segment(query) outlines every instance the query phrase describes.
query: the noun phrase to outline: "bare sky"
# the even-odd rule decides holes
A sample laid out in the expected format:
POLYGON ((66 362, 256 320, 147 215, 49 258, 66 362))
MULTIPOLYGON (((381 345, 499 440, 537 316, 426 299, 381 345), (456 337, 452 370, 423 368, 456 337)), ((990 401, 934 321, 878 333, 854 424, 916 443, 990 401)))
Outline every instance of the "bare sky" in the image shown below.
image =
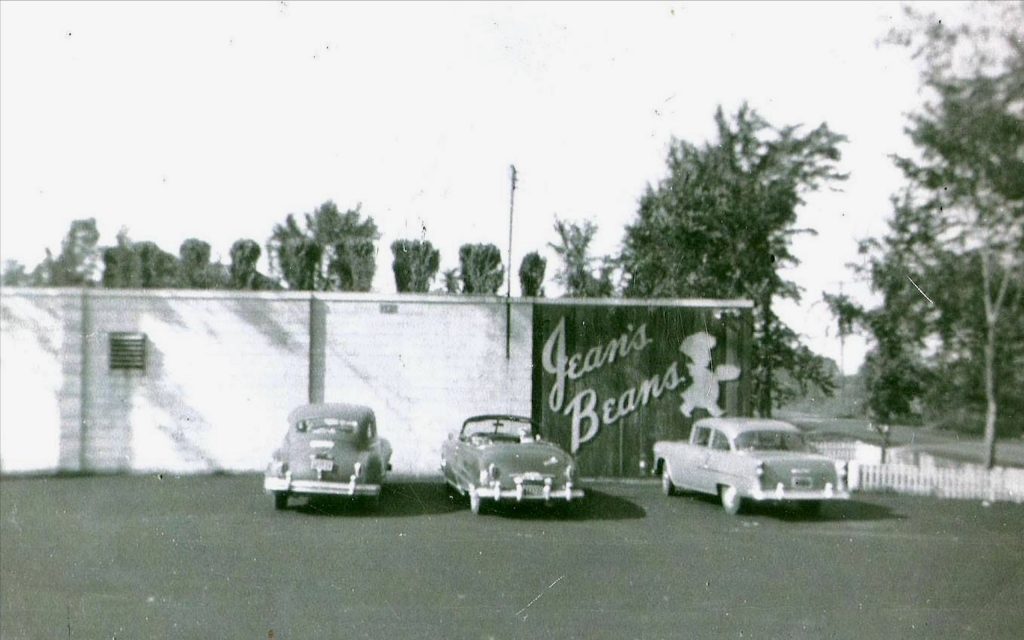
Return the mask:
MULTIPOLYGON (((225 261, 232 241, 247 236, 264 245, 274 223, 333 199, 343 209, 360 203, 382 230, 375 291, 394 292, 389 245, 394 239, 425 237, 442 250, 442 269, 456 267, 458 246, 467 242, 492 242, 507 252, 509 164, 521 172, 516 198, 513 269, 526 251, 540 250, 548 256, 548 293, 557 263, 546 243, 554 241, 553 218, 592 219, 600 226, 594 253, 615 253, 646 184, 664 176, 666 151, 672 137, 703 143, 712 132, 716 105, 732 112, 745 99, 773 124, 827 124, 847 137, 841 168, 852 175, 837 191, 810 195, 799 223, 820 233, 795 241, 802 264, 788 275, 806 289, 803 304, 783 307, 782 315, 818 351, 839 361, 839 349, 820 292, 840 287, 865 300, 866 290, 844 266, 856 257, 856 239, 883 231, 889 197, 902 182, 887 155, 910 147, 902 131, 906 113, 920 104, 916 69, 906 51, 875 44, 901 17, 895 3, 404 4, 248 3, 1 3, 0 16, 0 257, 35 266, 48 246, 58 252, 61 238, 74 218, 96 217, 104 244, 112 244, 123 225, 134 240, 152 240, 174 254, 185 237, 204 238, 225 261)), ((846 369, 852 372, 862 361, 864 344, 847 344, 846 369)), ((964 11, 963 5, 931 6, 945 14, 964 11)))

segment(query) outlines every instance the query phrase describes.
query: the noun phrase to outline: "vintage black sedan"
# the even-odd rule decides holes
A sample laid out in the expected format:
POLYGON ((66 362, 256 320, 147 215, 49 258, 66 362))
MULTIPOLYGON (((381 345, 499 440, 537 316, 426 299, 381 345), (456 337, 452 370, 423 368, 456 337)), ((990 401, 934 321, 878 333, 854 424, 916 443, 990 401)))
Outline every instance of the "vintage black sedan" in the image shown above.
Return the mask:
POLYGON ((572 456, 556 445, 541 438, 538 426, 530 418, 512 415, 479 415, 465 420, 457 439, 452 433, 442 448, 441 470, 450 491, 461 496, 468 496, 471 512, 479 515, 483 501, 514 503, 538 501, 550 504, 571 502, 584 496, 583 490, 579 488, 575 461, 572 456))
POLYGON ((369 407, 338 403, 300 405, 288 415, 288 430, 280 447, 276 450, 265 474, 264 489, 274 497, 275 509, 285 509, 291 496, 363 496, 374 506, 379 497, 383 480, 390 467, 391 447, 387 440, 378 437, 374 413, 369 407))

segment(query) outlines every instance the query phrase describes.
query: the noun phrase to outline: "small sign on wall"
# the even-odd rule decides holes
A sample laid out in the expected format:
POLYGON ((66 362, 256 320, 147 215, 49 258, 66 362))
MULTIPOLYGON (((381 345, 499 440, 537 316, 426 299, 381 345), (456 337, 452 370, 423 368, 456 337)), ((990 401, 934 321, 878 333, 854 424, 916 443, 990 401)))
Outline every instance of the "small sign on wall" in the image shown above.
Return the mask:
POLYGON ((398 311, 398 305, 394 303, 381 303, 379 306, 380 314, 396 314, 398 311))

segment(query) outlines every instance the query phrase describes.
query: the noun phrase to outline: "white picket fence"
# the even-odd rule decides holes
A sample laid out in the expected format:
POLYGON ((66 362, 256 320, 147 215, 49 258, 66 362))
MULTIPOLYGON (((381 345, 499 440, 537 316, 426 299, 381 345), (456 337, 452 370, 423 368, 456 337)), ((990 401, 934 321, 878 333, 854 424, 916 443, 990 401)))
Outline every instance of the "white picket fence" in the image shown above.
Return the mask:
POLYGON ((891 463, 887 464, 867 464, 854 461, 850 463, 849 472, 850 489, 857 491, 889 491, 902 494, 935 496, 945 498, 973 499, 1024 503, 1024 469, 996 467, 991 470, 976 466, 948 467, 948 468, 891 463))

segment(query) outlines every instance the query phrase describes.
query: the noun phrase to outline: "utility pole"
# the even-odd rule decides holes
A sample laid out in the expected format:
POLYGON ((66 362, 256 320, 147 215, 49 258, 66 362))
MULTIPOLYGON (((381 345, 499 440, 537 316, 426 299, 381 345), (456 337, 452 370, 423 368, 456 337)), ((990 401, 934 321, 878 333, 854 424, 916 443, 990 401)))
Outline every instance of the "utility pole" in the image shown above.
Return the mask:
POLYGON ((514 165, 510 165, 511 173, 510 205, 509 218, 508 262, 507 275, 506 306, 506 359, 510 361, 511 315, 511 308, 510 304, 512 273, 512 249, 513 227, 514 197, 517 184, 517 171, 514 165))

